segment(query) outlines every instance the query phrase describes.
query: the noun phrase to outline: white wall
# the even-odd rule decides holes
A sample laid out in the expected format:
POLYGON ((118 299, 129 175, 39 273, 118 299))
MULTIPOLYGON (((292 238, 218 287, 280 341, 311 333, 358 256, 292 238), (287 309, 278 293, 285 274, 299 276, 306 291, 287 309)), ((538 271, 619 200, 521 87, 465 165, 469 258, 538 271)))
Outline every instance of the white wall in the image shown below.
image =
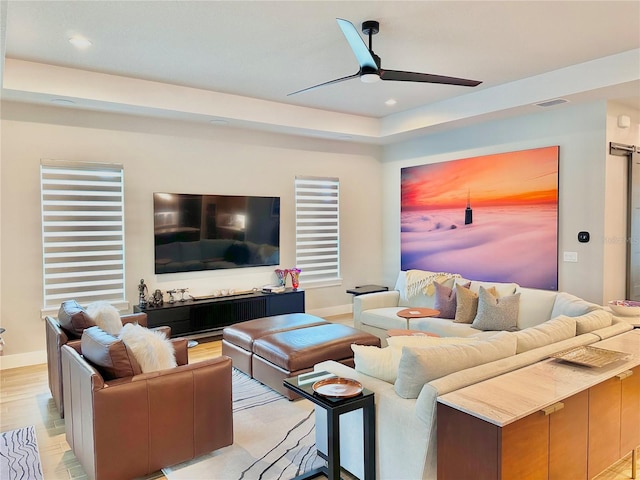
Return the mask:
MULTIPOLYGON (((599 304, 605 300, 603 283, 610 270, 604 265, 605 165, 607 147, 606 128, 606 102, 598 102, 577 106, 568 105, 519 117, 484 123, 480 125, 432 135, 386 147, 383 158, 383 223, 385 227, 383 235, 383 278, 386 283, 392 283, 400 266, 400 171, 402 167, 446 161, 482 155, 555 145, 560 145, 559 230, 559 248, 561 261, 563 251, 577 252, 579 261, 575 263, 559 262, 559 288, 599 304), (577 241, 577 233, 584 230, 591 232, 591 242, 582 244, 577 241)), ((607 295, 622 298, 619 284, 614 291, 607 289, 607 295)))
POLYGON ((132 306, 137 303, 137 284, 142 277, 151 290, 187 287, 195 294, 226 288, 247 289, 275 282, 274 268, 264 267, 223 271, 154 275, 152 193, 158 191, 182 193, 249 194, 281 196, 281 265, 285 268, 295 264, 294 179, 296 175, 332 176, 340 179, 342 284, 320 288, 305 288, 307 311, 323 314, 340 313, 350 310, 351 298, 344 290, 357 284, 381 282, 381 229, 381 184, 380 147, 354 145, 350 143, 264 133, 200 124, 10 103, 4 103, 2 111, 1 220, 1 325, 6 329, 3 368, 45 360, 44 322, 40 318, 42 303, 42 269, 39 168, 41 159, 52 159, 122 163, 125 171, 125 209, 127 297, 132 306))

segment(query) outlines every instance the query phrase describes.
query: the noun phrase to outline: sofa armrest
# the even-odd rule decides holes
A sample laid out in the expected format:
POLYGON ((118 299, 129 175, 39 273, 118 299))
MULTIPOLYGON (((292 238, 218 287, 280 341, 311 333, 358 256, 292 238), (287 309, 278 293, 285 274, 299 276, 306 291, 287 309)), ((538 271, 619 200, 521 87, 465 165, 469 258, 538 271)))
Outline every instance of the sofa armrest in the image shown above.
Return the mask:
POLYGON ((148 323, 147 314, 143 312, 121 315, 121 318, 123 325, 127 323, 137 323, 144 327, 148 327, 148 323))
POLYGON ((178 366, 184 365, 188 364, 188 339, 183 337, 170 339, 174 347, 176 361, 178 366))
POLYGON ((167 339, 170 339, 171 337, 171 327, 169 326, 160 326, 158 327, 154 327, 150 328, 150 330, 157 331, 164 333, 167 339))
POLYGON ((397 307, 400 299, 400 292, 396 290, 389 291, 379 292, 360 295, 353 297, 353 306, 354 324, 357 326, 360 322, 360 316, 363 311, 376 308, 397 307))
POLYGON ((633 326, 628 322, 618 317, 614 316, 612 318, 612 324, 609 326, 595 330, 591 332, 596 335, 602 340, 606 339, 633 329, 633 326))

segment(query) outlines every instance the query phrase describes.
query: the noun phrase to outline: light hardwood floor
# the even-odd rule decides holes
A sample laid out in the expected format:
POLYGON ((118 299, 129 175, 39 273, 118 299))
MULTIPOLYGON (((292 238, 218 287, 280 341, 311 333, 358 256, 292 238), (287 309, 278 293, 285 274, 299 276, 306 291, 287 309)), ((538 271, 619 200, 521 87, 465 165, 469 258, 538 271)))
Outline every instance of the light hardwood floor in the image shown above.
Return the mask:
MULTIPOLYGON (((46 364, 38 365, 0 371, 0 431, 6 431, 30 425, 35 427, 45 480, 63 480, 70 479, 79 480, 88 478, 65 440, 64 421, 59 415, 49 391, 46 364)), ((189 361, 195 362, 221 355, 221 341, 217 340, 205 342, 201 339, 199 344, 189 350, 189 361)), ((631 478, 630 454, 597 477, 597 480, 623 480, 631 478)), ((166 479, 160 472, 149 476, 145 480, 166 479)), ((345 324, 344 317, 330 318, 345 324)), ((640 461, 638 461, 638 470, 640 473, 640 461)))

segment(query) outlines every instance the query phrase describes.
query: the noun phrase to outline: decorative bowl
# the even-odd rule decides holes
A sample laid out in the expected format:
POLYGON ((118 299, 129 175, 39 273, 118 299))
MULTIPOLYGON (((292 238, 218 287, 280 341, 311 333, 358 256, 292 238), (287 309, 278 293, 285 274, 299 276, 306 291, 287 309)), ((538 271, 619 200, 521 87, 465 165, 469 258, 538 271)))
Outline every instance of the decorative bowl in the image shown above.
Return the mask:
POLYGON ((640 316, 640 302, 628 300, 613 300, 608 302, 608 304, 611 309, 616 315, 623 316, 640 316))

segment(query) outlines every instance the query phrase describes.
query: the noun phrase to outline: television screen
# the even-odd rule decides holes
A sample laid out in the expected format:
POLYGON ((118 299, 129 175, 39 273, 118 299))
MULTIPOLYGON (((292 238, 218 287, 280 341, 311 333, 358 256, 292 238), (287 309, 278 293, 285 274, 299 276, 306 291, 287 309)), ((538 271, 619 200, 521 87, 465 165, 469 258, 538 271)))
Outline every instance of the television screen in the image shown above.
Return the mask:
POLYGON ((272 197, 160 193, 154 193, 154 218, 155 274, 275 265, 279 264, 280 197, 272 197))

